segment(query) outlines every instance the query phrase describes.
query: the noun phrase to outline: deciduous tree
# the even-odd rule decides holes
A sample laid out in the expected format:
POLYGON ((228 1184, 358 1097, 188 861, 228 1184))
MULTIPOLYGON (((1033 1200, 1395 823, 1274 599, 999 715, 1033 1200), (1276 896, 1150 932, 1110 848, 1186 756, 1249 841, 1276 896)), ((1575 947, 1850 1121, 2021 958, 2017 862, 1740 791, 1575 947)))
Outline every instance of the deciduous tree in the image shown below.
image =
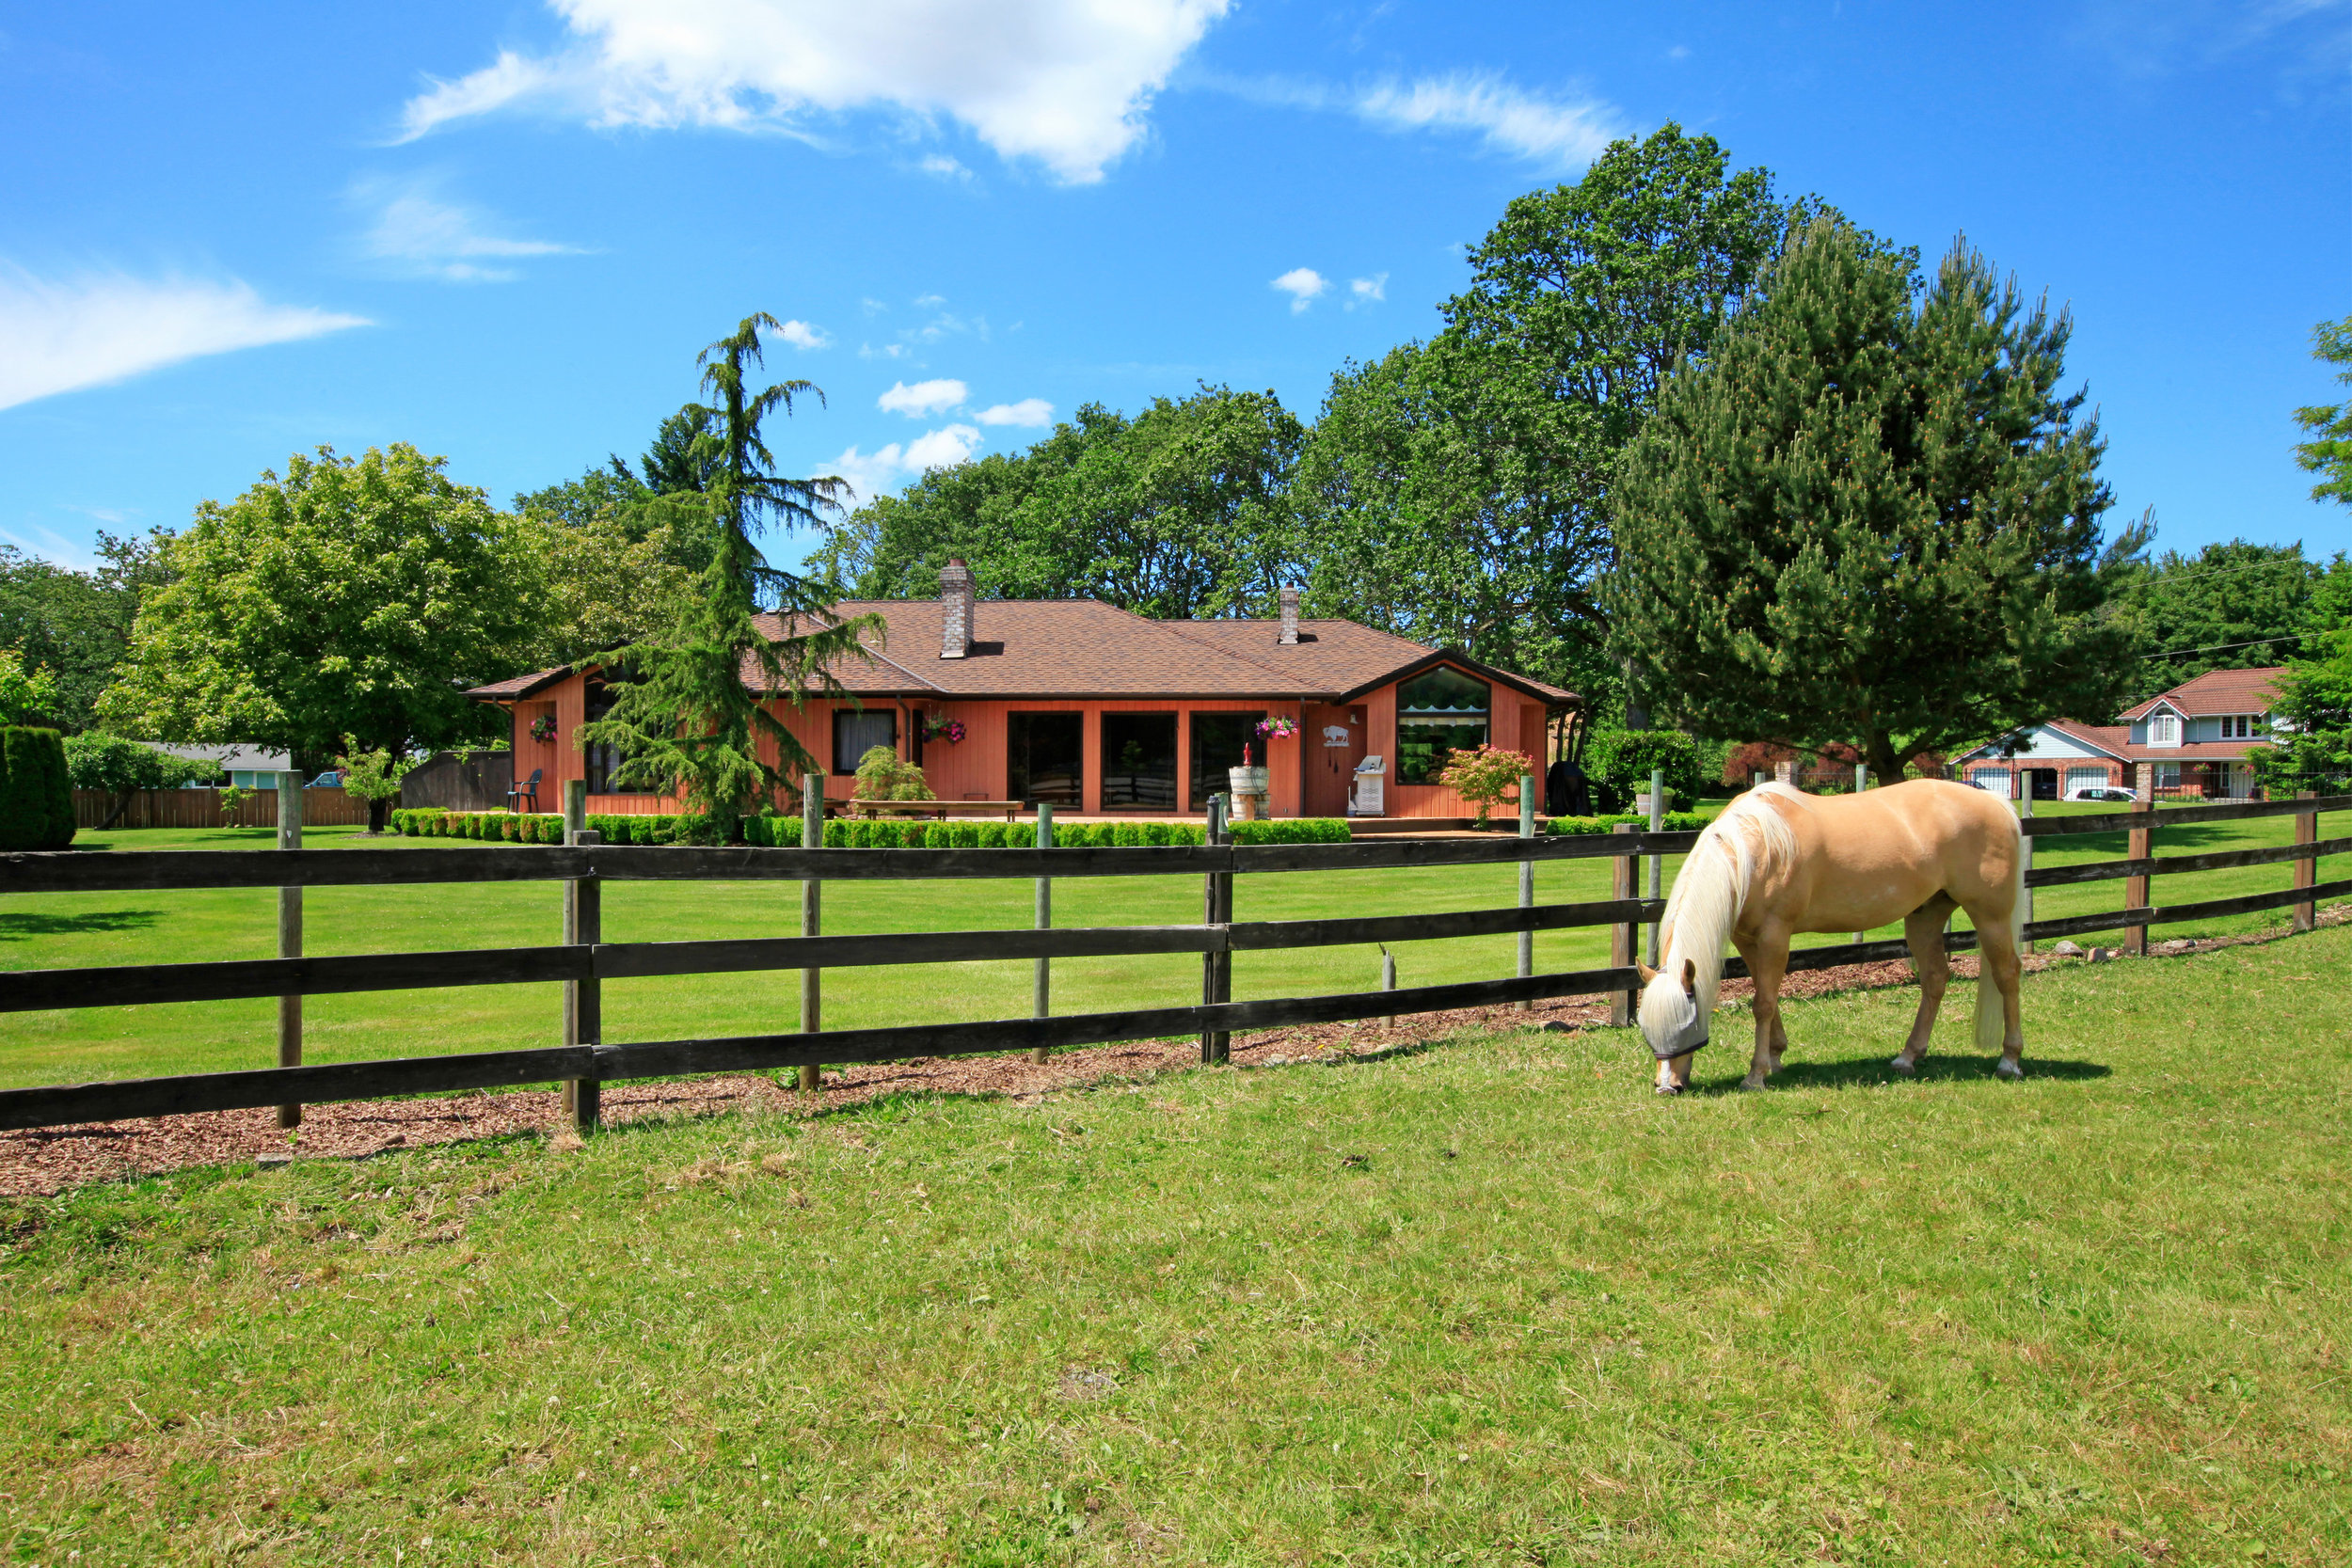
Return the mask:
MULTIPOLYGON (((2313 499, 2330 499, 2352 506, 2352 400, 2336 404, 2309 406, 2296 410, 2296 421, 2313 436, 2295 448, 2300 467, 2322 477, 2311 492, 2313 499)), ((2352 388, 2352 315, 2338 321, 2319 324, 2314 329, 2314 357, 2341 367, 2336 379, 2352 388)))
POLYGON ((147 597, 119 681, 102 699, 99 711, 116 730, 169 741, 252 744, 321 757, 342 748, 344 736, 397 754, 495 736, 498 716, 464 696, 464 689, 522 669, 543 616, 544 572, 525 535, 478 490, 447 478, 444 460, 402 442, 349 459, 322 447, 315 457, 297 454, 227 505, 207 500, 166 551, 175 579, 147 597))

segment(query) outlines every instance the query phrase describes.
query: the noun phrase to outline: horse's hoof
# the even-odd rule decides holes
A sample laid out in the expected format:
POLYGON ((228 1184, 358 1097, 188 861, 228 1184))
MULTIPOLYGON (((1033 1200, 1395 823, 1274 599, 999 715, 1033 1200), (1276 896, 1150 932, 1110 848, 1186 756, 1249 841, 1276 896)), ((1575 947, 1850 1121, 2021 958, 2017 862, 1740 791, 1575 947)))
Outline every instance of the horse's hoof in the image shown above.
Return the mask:
POLYGON ((1995 1071, 1998 1076, 2020 1082, 2025 1076, 2021 1063, 2003 1056, 1996 1064, 1995 1071))
POLYGON ((1655 1092, 1661 1096, 1676 1096, 1683 1093, 1683 1086, 1673 1083, 1661 1082, 1655 1085, 1655 1092))
POLYGON ((1752 1074, 1743 1080, 1740 1086, 1742 1091, 1760 1091, 1766 1088, 1766 1083, 1763 1077, 1752 1074))
POLYGON ((1899 1055, 1890 1061, 1888 1066, 1891 1070, 1908 1076, 1915 1075, 1915 1064, 1903 1056, 1899 1055))

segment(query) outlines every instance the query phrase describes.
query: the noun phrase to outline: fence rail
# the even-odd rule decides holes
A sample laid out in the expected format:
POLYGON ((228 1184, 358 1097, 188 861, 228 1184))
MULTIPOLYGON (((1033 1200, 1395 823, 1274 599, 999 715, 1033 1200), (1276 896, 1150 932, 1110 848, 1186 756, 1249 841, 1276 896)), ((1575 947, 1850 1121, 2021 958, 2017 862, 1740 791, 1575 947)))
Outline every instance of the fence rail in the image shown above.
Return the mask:
MULTIPOLYGON (((1201 954, 1204 1001, 1197 1005, 973 1022, 625 1043, 594 1040, 532 1049, 0 1090, 0 1129, 561 1082, 579 1083, 582 1121, 594 1120, 596 1083, 612 1080, 1053 1048, 1200 1034, 1206 1059, 1231 1032, 1594 995, 1627 998, 1638 977, 1629 960, 1596 969, 1396 990, 1235 1002, 1223 995, 1230 953, 1610 927, 1615 955, 1629 959, 1638 925, 1660 918, 1663 901, 1634 897, 1535 906, 1524 883, 1520 907, 1430 914, 1233 922, 1229 879, 1238 874, 1613 860, 1619 894, 1632 892, 1639 857, 1685 853, 1697 834, 1631 832, 1606 836, 1151 848, 939 850, 706 849, 599 846, 0 855, 0 893, 561 880, 592 893, 604 880, 823 880, 1200 875, 1209 890, 1200 925, 945 931, 635 943, 584 941, 544 946, 15 972, 0 984, 0 1011, 558 981, 590 995, 603 979, 999 959, 1201 954)), ((2317 900, 2352 895, 2352 879, 2314 882, 2317 859, 2352 850, 2352 837, 2317 838, 2318 813, 2352 809, 2352 796, 2025 821, 2032 836, 2127 831, 2137 851, 2123 859, 2031 871, 2032 888, 2124 878, 2135 891, 2157 875, 2286 863, 2297 885, 2279 892, 2160 907, 2130 898, 2125 909, 2027 923, 2028 940, 2151 927, 2289 907, 2306 928, 2317 900), (2145 852, 2150 829, 2295 814, 2297 843, 2274 848, 2156 857, 2145 852)), ((1797 949, 1791 970, 1904 958, 1907 944, 1893 940, 1797 949)), ((1950 949, 1975 947, 1974 932, 1953 932, 1950 949)))

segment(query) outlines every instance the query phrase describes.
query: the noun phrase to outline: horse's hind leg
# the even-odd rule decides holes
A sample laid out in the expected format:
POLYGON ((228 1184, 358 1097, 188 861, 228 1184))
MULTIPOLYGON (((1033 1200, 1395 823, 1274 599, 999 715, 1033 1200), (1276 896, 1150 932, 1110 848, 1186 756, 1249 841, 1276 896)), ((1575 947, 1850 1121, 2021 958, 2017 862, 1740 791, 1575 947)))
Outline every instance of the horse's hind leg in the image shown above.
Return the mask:
POLYGON ((1903 1049, 1888 1065, 1898 1072, 1911 1074, 1927 1050, 1951 973, 1944 937, 1945 927, 1956 904, 1947 895, 1940 895, 1905 917, 1905 936, 1921 992, 1918 1010, 1903 1049))
POLYGON ((2017 936, 2006 920, 1988 924, 1979 922, 1979 962, 1997 994, 1998 1015, 1988 1012, 1995 998, 1980 981, 1978 997, 1979 1045, 1990 1048, 1997 1028, 2002 1052, 1994 1070, 2003 1077, 2022 1080, 2022 965, 2017 936))

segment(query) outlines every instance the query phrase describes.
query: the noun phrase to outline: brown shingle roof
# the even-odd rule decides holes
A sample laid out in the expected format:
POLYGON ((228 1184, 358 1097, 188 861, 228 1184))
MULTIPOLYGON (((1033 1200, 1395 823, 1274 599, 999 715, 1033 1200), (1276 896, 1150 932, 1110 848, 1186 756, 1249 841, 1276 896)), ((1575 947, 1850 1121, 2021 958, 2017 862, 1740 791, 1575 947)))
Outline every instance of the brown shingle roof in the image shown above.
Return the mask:
MULTIPOLYGON (((1338 698, 1432 658, 1437 650, 1353 622, 1302 621, 1300 643, 1283 648, 1276 621, 1156 622, 1096 600, 982 600, 975 607, 973 652, 961 659, 941 658, 944 610, 939 600, 847 601, 834 608, 840 616, 880 615, 887 627, 881 647, 832 672, 846 689, 861 696, 929 695, 944 698, 1338 698)), ((1493 674, 1549 703, 1572 703, 1574 693, 1499 670, 1493 674)), ((771 635, 784 635, 785 623, 771 617, 771 635)))
POLYGON ((2279 678, 2284 673, 2284 667, 2211 671, 2127 710, 2122 717, 2127 721, 2142 718, 2160 705, 2169 705, 2188 718, 2266 713, 2277 697, 2279 678))
POLYGON ((510 701, 527 697, 541 689, 558 683, 572 673, 572 666, 564 665, 481 686, 468 690, 465 695, 487 701, 510 701))

